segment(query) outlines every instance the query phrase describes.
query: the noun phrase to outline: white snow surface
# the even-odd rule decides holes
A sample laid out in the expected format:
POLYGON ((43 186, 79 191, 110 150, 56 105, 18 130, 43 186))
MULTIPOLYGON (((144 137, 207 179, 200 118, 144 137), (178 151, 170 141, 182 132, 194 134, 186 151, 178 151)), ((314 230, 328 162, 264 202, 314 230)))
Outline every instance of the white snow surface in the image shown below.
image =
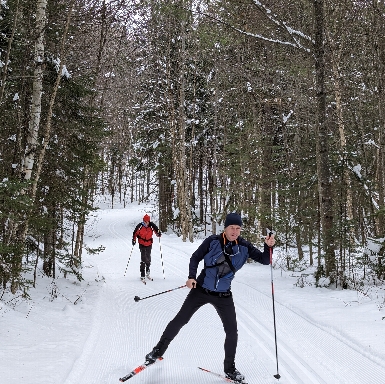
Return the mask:
MULTIPOLYGON (((189 258, 202 241, 185 242, 170 231, 158 239, 154 237, 151 273, 154 279, 145 285, 139 279, 139 248, 131 246, 132 230, 147 212, 157 224, 155 204, 135 204, 112 209, 107 204, 93 214, 88 223, 85 242, 87 247, 96 248, 103 245, 106 250, 96 255, 85 255, 84 281, 78 283, 74 277, 49 280, 39 273, 36 289, 30 289, 31 301, 16 297, 0 302, 0 384, 104 384, 119 383, 119 379, 144 362, 144 357, 157 342, 166 326, 179 310, 188 292, 188 287, 162 293, 184 285, 187 279, 189 258), (135 296, 142 298, 137 302, 133 301, 135 296), (53 290, 57 297, 52 299, 53 290)), ((274 269, 273 276, 278 354, 278 370, 276 356, 274 332, 271 267, 249 262, 236 275, 232 288, 237 313, 239 337, 236 361, 236 366, 246 377, 249 384, 283 383, 288 384, 316 383, 379 384, 385 383, 385 363, 384 310, 378 302, 354 291, 317 288, 313 286, 297 287, 298 274, 274 269), (282 376, 278 381, 274 376, 278 373, 282 376)), ((173 341, 164 355, 164 359, 130 379, 127 383, 166 384, 212 384, 226 382, 220 378, 201 371, 199 366, 222 374, 224 333, 221 322, 213 307, 206 305, 199 310, 173 341)), ((276 247, 273 257, 278 257, 280 250, 276 247)))

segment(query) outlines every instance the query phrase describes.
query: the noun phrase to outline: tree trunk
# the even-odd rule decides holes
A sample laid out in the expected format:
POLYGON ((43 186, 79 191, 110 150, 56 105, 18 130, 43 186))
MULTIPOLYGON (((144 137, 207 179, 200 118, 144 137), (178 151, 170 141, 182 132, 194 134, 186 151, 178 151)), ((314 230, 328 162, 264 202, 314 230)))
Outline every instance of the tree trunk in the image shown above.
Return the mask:
POLYGON ((1 84, 0 93, 0 106, 2 103, 5 88, 8 71, 8 66, 10 62, 9 57, 10 59, 10 54, 13 41, 15 33, 18 20, 19 8, 19 0, 17 0, 14 13, 14 20, 12 28, 12 32, 10 37, 9 39, 4 61, 4 65, 2 69, 2 74, 0 84, 1 84))
POLYGON ((381 21, 378 16, 384 13, 384 6, 382 6, 377 2, 373 1, 374 11, 374 21, 375 35, 373 40, 374 44, 373 49, 374 51, 375 65, 377 76, 377 99, 379 116, 378 139, 378 149, 376 167, 376 181, 378 193, 378 217, 376 221, 376 231, 378 235, 382 236, 385 231, 385 99, 385 47, 384 36, 385 30, 383 24, 383 16, 381 21))
MULTIPOLYGON (((73 264, 75 268, 80 268, 82 263, 82 250, 84 237, 84 233, 86 220, 86 213, 83 209, 80 213, 77 224, 77 228, 75 244, 73 256, 73 264)), ((82 205, 84 206, 87 204, 89 196, 89 190, 90 176, 88 171, 87 173, 87 167, 85 168, 83 179, 83 185, 82 205)))
POLYGON ((44 48, 44 39, 46 23, 47 23, 46 14, 47 0, 38 0, 36 11, 36 31, 37 39, 35 45, 35 51, 34 60, 35 66, 33 82, 33 86, 29 127, 27 139, 27 146, 25 151, 24 168, 24 176, 25 180, 30 180, 34 163, 38 142, 38 136, 41 117, 41 102, 43 86, 43 78, 44 48))
POLYGON ((268 100, 263 104, 262 118, 264 130, 262 132, 262 141, 263 145, 260 172, 260 177, 259 177, 261 185, 259 193, 259 208, 260 226, 262 231, 265 235, 266 228, 272 229, 272 208, 271 199, 272 193, 271 189, 272 159, 272 152, 274 129, 274 121, 272 117, 273 113, 273 101, 268 100))
MULTIPOLYGON (((167 173, 168 167, 164 162, 159 168, 158 174, 159 190, 159 228, 162 232, 166 231, 169 221, 172 220, 172 207, 173 197, 171 185, 171 176, 167 173)), ((168 159, 163 159, 167 162, 168 162, 168 159)))
POLYGON ((179 155, 178 158, 178 174, 177 183, 178 189, 181 232, 183 241, 186 241, 188 236, 191 242, 193 241, 192 232, 191 210, 189 194, 189 188, 190 170, 186 170, 186 149, 185 151, 186 134, 185 95, 186 80, 185 77, 185 58, 186 52, 185 48, 186 30, 186 22, 182 19, 181 26, 182 30, 181 35, 180 62, 179 75, 179 109, 178 130, 177 151, 179 155))
MULTIPOLYGON (((51 135, 51 129, 53 110, 62 75, 64 56, 65 58, 65 44, 67 33, 69 28, 74 0, 71 0, 68 13, 65 27, 63 33, 59 57, 61 57, 60 65, 49 103, 46 122, 43 134, 43 144, 40 150, 36 167, 36 171, 32 183, 30 195, 32 202, 35 201, 38 184, 42 170, 46 149, 49 143, 51 135)), ((35 85, 39 89, 40 95, 38 98, 39 102, 36 106, 36 114, 35 118, 31 117, 33 122, 29 129, 31 143, 31 147, 34 151, 30 151, 30 155, 26 156, 25 179, 30 181, 36 152, 38 144, 37 137, 40 123, 41 107, 42 77, 42 72, 41 75, 41 81, 35 85)), ((25 238, 28 231, 29 219, 27 216, 19 235, 20 241, 24 241, 25 238)), ((43 54, 44 56, 44 44, 42 44, 43 54)), ((45 19, 45 5, 44 7, 44 17, 45 19)), ((32 109, 34 109, 34 102, 32 105, 32 109)), ((42 69, 40 65, 40 72, 42 69)))
POLYGON ((324 16, 324 0, 314 0, 315 28, 315 37, 314 52, 315 58, 316 80, 317 120, 316 150, 317 154, 317 165, 318 187, 322 232, 322 243, 324 251, 325 261, 325 272, 331 283, 335 281, 335 277, 336 265, 334 251, 333 222, 333 200, 331 184, 331 173, 329 163, 328 134, 328 127, 326 123, 326 108, 325 85, 324 28, 325 23, 324 16))
MULTIPOLYGON (((378 193, 378 213, 376 223, 376 231, 378 236, 383 236, 385 229, 385 144, 385 103, 384 99, 385 95, 385 47, 384 36, 385 30, 383 24, 383 20, 379 20, 379 15, 384 14, 384 6, 382 6, 377 2, 373 1, 375 18, 374 25, 375 29, 374 48, 375 65, 377 76, 378 108, 379 116, 378 139, 378 145, 376 169, 376 182, 378 193)), ((383 279, 385 275, 384 257, 385 251, 385 242, 384 242, 378 254, 378 263, 377 276, 379 279, 383 279)))

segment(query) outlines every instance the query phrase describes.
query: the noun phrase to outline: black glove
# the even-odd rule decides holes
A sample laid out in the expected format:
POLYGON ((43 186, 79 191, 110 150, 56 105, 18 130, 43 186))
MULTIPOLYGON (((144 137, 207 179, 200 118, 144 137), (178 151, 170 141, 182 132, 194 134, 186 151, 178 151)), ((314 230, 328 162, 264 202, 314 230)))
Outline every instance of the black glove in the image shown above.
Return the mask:
POLYGON ((157 237, 161 237, 162 233, 160 231, 157 233, 157 237))
POLYGON ((134 238, 132 241, 132 245, 135 246, 136 242, 136 241, 134 238))

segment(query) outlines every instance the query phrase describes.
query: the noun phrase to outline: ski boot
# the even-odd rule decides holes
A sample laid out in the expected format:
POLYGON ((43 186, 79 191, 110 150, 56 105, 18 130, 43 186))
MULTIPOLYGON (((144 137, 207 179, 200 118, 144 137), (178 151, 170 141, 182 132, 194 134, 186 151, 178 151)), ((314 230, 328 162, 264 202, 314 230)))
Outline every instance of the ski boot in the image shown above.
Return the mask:
POLYGON ((232 364, 225 367, 225 372, 226 378, 227 378, 236 382, 243 383, 245 379, 245 376, 240 373, 235 367, 235 363, 232 363, 232 364))
POLYGON ((162 357, 159 349, 155 347, 152 351, 145 356, 146 361, 147 361, 151 364, 155 363, 155 361, 161 357, 162 357))

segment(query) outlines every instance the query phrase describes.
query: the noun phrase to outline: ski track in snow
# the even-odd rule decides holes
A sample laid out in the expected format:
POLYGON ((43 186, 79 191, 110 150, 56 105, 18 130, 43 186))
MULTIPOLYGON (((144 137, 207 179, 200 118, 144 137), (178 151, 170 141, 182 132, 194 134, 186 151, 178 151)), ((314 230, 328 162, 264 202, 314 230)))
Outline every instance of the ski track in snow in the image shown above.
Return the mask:
MULTIPOLYGON (((95 304, 93 319, 82 353, 74 364, 64 384, 102 384, 119 383, 118 379, 143 362, 145 354, 149 352, 159 339, 165 327, 178 311, 189 290, 184 288, 146 299, 146 297, 184 285, 187 277, 190 254, 183 250, 169 247, 163 239, 161 245, 164 267, 164 276, 161 264, 158 239, 154 237, 151 274, 155 281, 142 284, 139 279, 139 250, 137 244, 132 251, 131 238, 133 228, 142 216, 126 218, 124 210, 112 210, 104 218, 109 223, 96 220, 90 224, 95 243, 106 245, 106 251, 95 257, 99 273, 105 277, 106 281, 95 304), (135 302, 134 296, 139 296, 142 300, 135 302), (126 251, 123 256, 120 251, 123 247, 126 251)), ((302 314, 300 308, 290 308, 275 298, 279 368, 281 379, 277 381, 272 375, 277 374, 271 291, 270 267, 257 264, 248 264, 237 274, 232 287, 237 312, 239 336, 236 363, 238 369, 244 373, 249 384, 268 384, 272 383, 295 384, 345 384, 385 383, 385 364, 377 356, 372 356, 335 330, 327 328, 302 314)), ((173 384, 220 383, 225 381, 198 370, 198 365, 222 374, 224 332, 220 320, 213 307, 208 305, 201 308, 170 345, 162 361, 157 363, 127 382, 132 383, 158 384, 162 383, 173 384)))

